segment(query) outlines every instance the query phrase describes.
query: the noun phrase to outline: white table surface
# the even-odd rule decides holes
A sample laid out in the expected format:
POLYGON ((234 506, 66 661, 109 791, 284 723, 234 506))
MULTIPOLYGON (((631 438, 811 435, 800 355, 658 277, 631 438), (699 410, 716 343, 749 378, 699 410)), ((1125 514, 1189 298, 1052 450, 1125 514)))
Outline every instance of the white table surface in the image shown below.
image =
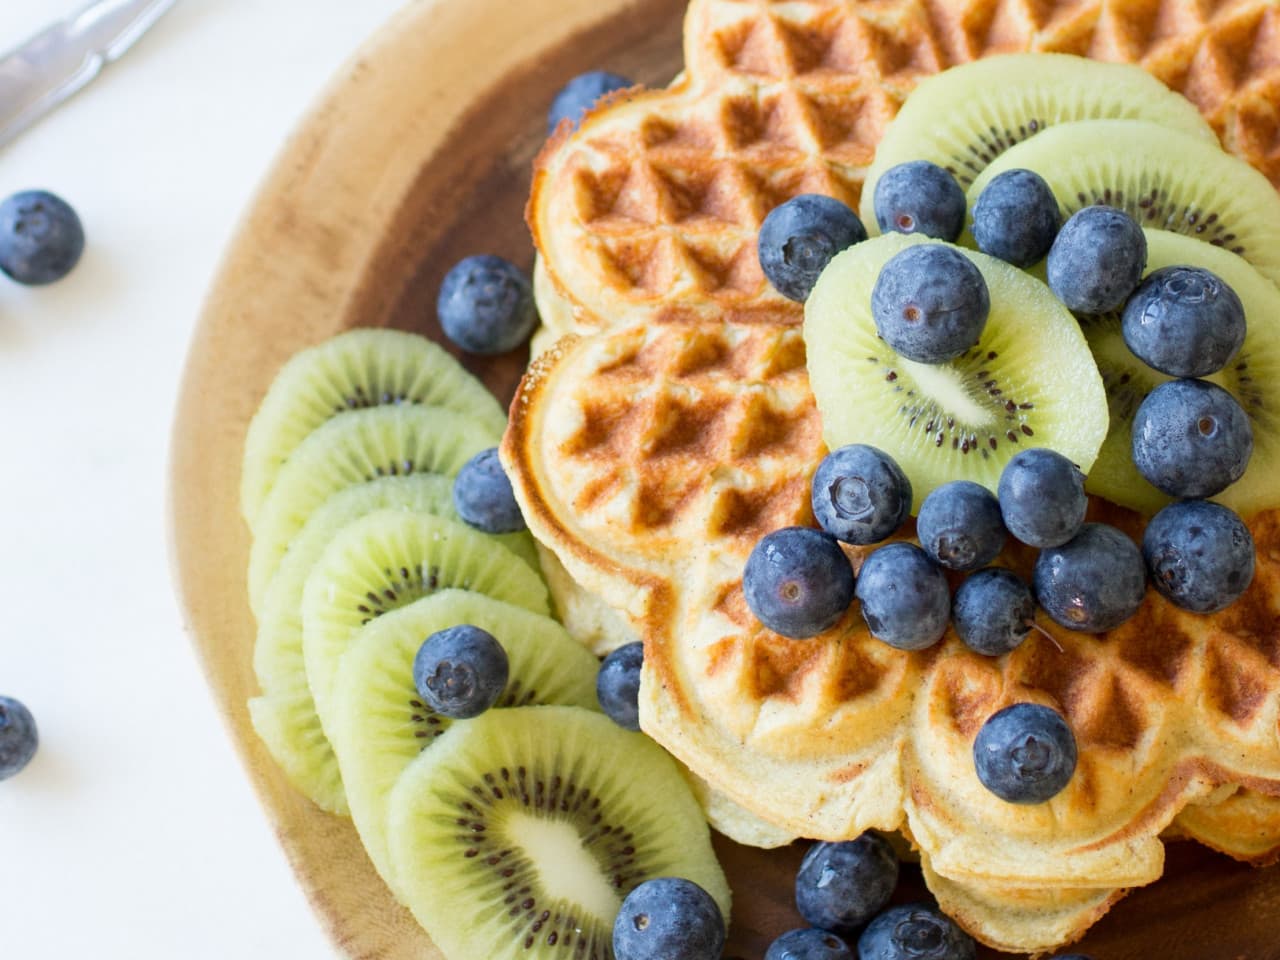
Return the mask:
MULTIPOLYGON (((398 7, 400 0, 182 0, 133 50, 69 103, 0 154, 0 196, 33 186, 53 190, 77 207, 89 238, 83 261, 64 282, 44 288, 23 289, 0 275, 0 383, 6 464, 0 475, 0 693, 20 698, 34 711, 41 735, 40 752, 24 773, 0 784, 0 954, 18 960, 89 958, 253 960, 334 956, 295 882, 231 748, 182 629, 170 582, 165 511, 167 437, 186 347, 220 252, 287 132, 347 55, 398 7)), ((77 0, 0 0, 0 48, 7 48, 79 5, 77 0)))

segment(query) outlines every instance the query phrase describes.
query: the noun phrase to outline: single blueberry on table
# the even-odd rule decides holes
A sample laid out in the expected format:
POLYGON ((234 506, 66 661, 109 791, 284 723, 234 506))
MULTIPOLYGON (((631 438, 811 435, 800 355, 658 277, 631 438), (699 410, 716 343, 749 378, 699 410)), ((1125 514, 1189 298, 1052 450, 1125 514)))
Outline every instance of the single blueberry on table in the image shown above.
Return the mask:
POLYGON ((997 497, 984 487, 971 481, 960 480, 947 483, 935 489, 925 498, 917 517, 917 535, 923 550, 937 563, 947 568, 962 571, 975 570, 987 564, 999 554, 1005 543, 1007 535, 997 497))
POLYGON ((1034 703, 1018 703, 999 711, 987 720, 975 739, 973 754, 978 778, 987 789, 1006 802, 1018 804, 1036 804, 1045 802, 1062 791, 1070 781, 1076 767, 1077 753, 1075 738, 1063 717, 1053 709, 1034 703))
POLYGON ((425 705, 436 713, 456 719, 465 719, 477 716, 493 706, 505 690, 509 676, 509 661, 506 652, 494 636, 474 625, 462 624, 431 634, 423 643, 415 656, 413 674, 415 686, 425 705))
POLYGON ((1047 183, 1032 170, 1012 169, 997 175, 986 186, 974 206, 972 231, 979 250, 1022 268, 1029 267, 1043 259, 1050 250, 1061 224, 1058 202, 1047 183))
POLYGON ((646 881, 632 890, 623 901, 613 928, 612 944, 616 960, 720 960, 726 936, 724 919, 714 899, 696 883, 680 878, 663 877, 646 881))
POLYGON ((998 485, 998 500, 1005 526, 1014 537, 1027 545, 1041 548, 1061 545, 1076 535, 1083 524, 1088 501, 1084 486, 1085 476, 1069 459, 1048 448, 1034 448, 1018 452, 1005 466, 998 485))
POLYGON ((950 616, 950 589, 943 571, 916 545, 904 542, 894 542, 876 549, 865 560, 857 578, 855 594, 860 603, 863 617, 872 635, 897 649, 912 651, 925 649, 935 644, 944 635, 950 616))
POLYGON ((1146 574, 1141 552, 1131 539, 1116 528, 1100 523, 1084 524, 1079 534, 1066 544, 1042 550, 1037 558, 1033 572, 1033 589, 1038 603, 1055 622, 1071 630, 1096 633, 1114 629, 1131 618, 1141 605, 1145 591, 1146 574))
POLYGON ((460 260, 445 276, 437 302, 438 319, 446 336, 460 348, 472 353, 487 355, 499 354, 517 348, 531 333, 538 320, 530 281, 518 267, 503 258, 491 255, 476 255, 460 260))
POLYGON ((1153 368, 1174 377, 1203 377, 1222 369, 1243 345, 1246 333, 1246 320, 1243 305, 1233 289, 1209 270, 1192 266, 1171 266, 1154 271, 1143 281, 1123 309, 1121 329, 1123 338, 1134 355, 1153 368))
POLYGON ((764 960, 854 960, 855 955, 850 947, 841 939, 829 931, 812 928, 803 928, 789 931, 783 934, 772 943, 765 954, 764 960))
POLYGON ((964 192, 952 174, 937 165, 925 160, 917 160, 899 164, 884 172, 875 186, 873 203, 878 226, 882 233, 897 232, 907 234, 918 234, 951 242, 959 237, 964 225, 966 204, 964 192))
POLYGON ((944 363, 964 353, 976 344, 985 326, 990 308, 989 292, 984 278, 975 264, 957 249, 939 244, 918 244, 899 252, 883 266, 872 291, 871 308, 878 333, 893 350, 907 359, 930 364, 944 363))
POLYGON ((469 525, 491 534, 506 533, 524 530, 526 526, 510 482, 501 464, 496 448, 488 448, 472 457, 461 469, 455 479, 452 490, 453 505, 459 516, 469 525))
POLYGON ((832 535, 806 527, 788 527, 773 532, 760 539, 750 555, 744 568, 743 591, 749 608, 765 627, 787 637, 802 638, 815 636, 835 625, 851 605, 854 593, 854 575, 848 559, 832 535))
POLYGON ((760 265, 766 277, 779 293, 795 302, 804 302, 827 264, 841 251, 867 238, 865 227, 854 211, 836 199, 821 194, 803 194, 795 197, 776 207, 766 216, 759 233, 757 249, 760 265))
POLYGON ((910 481, 895 460, 885 452, 867 445, 853 444, 833 450, 823 459, 814 475, 811 488, 811 504, 815 517, 824 530, 838 539, 851 544, 864 545, 880 542, 894 533, 910 515, 913 497, 910 481))
POLYGON ((1012 571, 994 567, 978 571, 964 581, 955 592, 952 609, 953 625, 958 636, 969 648, 982 655, 997 656, 1010 652, 1022 643, 1031 630, 1035 615, 1035 602, 1030 586, 1012 571))
POLYGON ((643 642, 637 641, 623 645, 612 652, 603 660, 597 675, 597 697, 602 709, 614 722, 628 730, 636 731, 640 730, 638 700, 641 670, 643 663, 643 642))
POLYGON ((562 120, 569 119, 575 130, 585 113, 595 105, 598 100, 609 93, 634 86, 633 81, 615 74, 604 71, 589 71, 572 78, 555 96, 547 113, 548 133, 554 132, 562 120))
POLYGON ((806 922, 819 929, 844 936, 852 935, 885 906, 892 895, 898 881, 899 867, 897 858, 888 842, 881 836, 868 832, 851 841, 815 843, 805 855, 796 877, 795 894, 798 911, 806 922))
POLYGON ((1150 392, 1136 411, 1132 426, 1131 453, 1135 466, 1150 483, 1171 496, 1187 498, 1209 497, 1221 492, 1244 475, 1253 451, 1253 437, 1249 417, 1230 393, 1213 383, 1194 379, 1180 379, 1163 383, 1150 392))
POLYGON ((1169 505, 1154 516, 1144 531, 1142 551, 1152 582, 1157 590, 1177 606, 1199 613, 1212 613, 1227 607, 1242 595, 1253 580, 1255 565, 1255 546, 1250 532, 1238 515, 1224 506, 1203 500, 1186 500, 1169 505))
POLYGON ((14 776, 26 767, 34 756, 38 748, 38 732, 34 718, 28 708, 21 702, 13 698, 0 696, 0 781, 14 776))
POLYGON ((34 190, 13 194, 0 203, 0 270, 17 282, 26 285, 44 285, 60 280, 74 268, 83 253, 85 237, 81 221, 72 207, 59 197, 46 191, 34 190))
POLYGON ((948 917, 931 904, 915 903, 889 909, 877 916, 865 929, 857 942, 858 960, 976 960, 976 943, 948 917))
POLYGON ((1055 238, 1047 258, 1047 276, 1050 289, 1072 311, 1085 314, 1099 314, 1119 310, 1138 285, 1146 264, 1147 250, 1145 235, 1132 217, 1120 210, 1106 206, 1096 205, 1083 208, 1068 219, 1055 238))

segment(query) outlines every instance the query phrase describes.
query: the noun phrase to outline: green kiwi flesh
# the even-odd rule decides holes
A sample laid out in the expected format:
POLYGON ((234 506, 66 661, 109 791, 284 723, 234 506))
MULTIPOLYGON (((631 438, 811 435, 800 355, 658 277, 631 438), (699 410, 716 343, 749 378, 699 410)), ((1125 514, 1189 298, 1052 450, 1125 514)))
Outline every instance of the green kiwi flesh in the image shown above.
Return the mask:
POLYGON ((680 876, 699 884, 717 901, 728 922, 730 901, 728 886, 711 848, 708 828, 674 761, 644 735, 623 730, 605 716, 576 707, 544 706, 490 711, 473 720, 458 722, 408 766, 390 794, 388 840, 396 880, 409 908, 446 957, 497 960, 612 960, 612 925, 624 895, 644 880, 659 876, 680 876))
POLYGON ((448 729, 454 721, 431 712, 421 701, 414 684, 413 664, 421 644, 430 634, 461 624, 475 625, 495 636, 509 655, 510 680, 496 707, 503 708, 543 704, 562 704, 597 709, 595 687, 599 661, 553 620, 473 592, 446 589, 387 614, 361 629, 342 658, 335 677, 333 697, 323 725, 332 735, 353 818, 368 855, 389 886, 395 889, 386 839, 387 804, 391 790, 408 764, 448 729))
POLYGON ((501 435, 507 420, 497 400, 441 347, 419 335, 384 329, 355 329, 298 353, 281 369, 250 424, 246 438, 241 481, 242 513, 252 525, 283 464, 307 435, 338 413, 382 405, 417 404, 445 407, 479 422, 489 434, 501 435))
POLYGON ((1076 320, 1041 281, 1001 261, 973 251, 963 251, 981 271, 988 287, 992 309, 977 346, 946 364, 928 365, 901 359, 878 335, 870 307, 870 294, 883 265, 899 251, 927 239, 893 233, 862 242, 836 256, 821 275, 806 304, 804 330, 811 386, 822 416, 824 439, 831 450, 852 443, 871 444, 891 454, 911 479, 917 509, 926 494, 946 482, 967 478, 995 491, 1004 465, 1016 453, 1030 446, 1052 447, 1088 471, 1107 432, 1108 408, 1102 380, 1076 320))
POLYGON ((364 624, 427 595, 450 587, 476 591, 543 615, 549 615, 548 591, 540 576, 512 552, 483 533, 456 522, 430 515, 383 509, 369 514, 344 527, 325 549, 307 579, 302 603, 303 649, 307 676, 322 722, 326 716, 340 658, 364 624))
POLYGON ((259 610, 265 590, 292 541, 314 511, 332 495, 348 487, 381 477, 431 473, 454 476, 473 455, 496 444, 499 438, 473 419, 437 406, 385 406, 339 414, 311 433, 299 446, 282 469, 272 490, 259 513, 250 554, 248 577, 251 609, 259 610))
MULTIPOLYGON (((1147 229, 1148 258, 1147 272, 1174 265, 1200 266, 1216 274, 1238 294, 1246 311, 1246 337, 1240 352, 1218 373, 1206 378, 1221 385, 1237 398, 1249 417, 1254 439, 1254 451, 1244 477, 1214 498, 1245 516, 1280 505, 1280 491, 1274 479, 1280 469, 1280 290, 1236 254, 1179 234, 1147 229)), ((1172 500, 1145 480, 1131 461, 1131 428, 1134 412, 1150 390, 1171 378, 1146 366, 1128 350, 1121 333, 1119 314, 1080 319, 1107 389, 1110 419, 1108 435, 1085 483, 1090 492, 1144 513, 1154 513, 1172 500)))
POLYGON ((1141 119, 1181 132, 1216 147, 1218 140, 1195 106, 1136 65, 1104 63, 1064 54, 1026 53, 988 57, 926 78, 916 86, 885 133, 864 182, 860 216, 870 232, 878 232, 873 203, 875 184, 886 170, 900 163, 924 158, 952 172, 963 187, 970 185, 986 166, 1011 147, 1056 125, 1088 119, 1141 119))
POLYGON ((1184 234, 1240 255, 1273 282, 1280 282, 1280 196, 1266 177, 1242 160, 1201 139, 1151 123, 1128 120, 1092 120, 1055 127, 1004 153, 975 180, 968 192, 970 208, 992 177, 1011 169, 1027 168, 1042 176, 1056 195, 1064 219, 1083 207, 1103 203, 1126 211, 1143 227, 1184 234))
POLYGON ((300 672, 289 685, 279 684, 269 694, 249 699, 248 708, 251 722, 260 739, 292 785, 324 811, 343 816, 349 815, 349 808, 337 760, 316 716, 314 702, 304 673, 300 672))

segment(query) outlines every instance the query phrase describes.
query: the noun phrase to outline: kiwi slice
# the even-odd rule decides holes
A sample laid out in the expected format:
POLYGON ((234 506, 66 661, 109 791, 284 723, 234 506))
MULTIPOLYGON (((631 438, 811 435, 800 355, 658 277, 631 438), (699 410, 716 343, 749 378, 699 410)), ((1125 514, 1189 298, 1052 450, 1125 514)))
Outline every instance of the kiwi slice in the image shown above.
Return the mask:
POLYGON ((387 406, 340 414, 313 432, 299 446, 279 474, 275 485, 260 511, 249 561, 248 580, 252 610, 259 610, 264 591, 292 541, 317 507, 339 490, 380 477, 430 473, 453 476, 473 455, 498 443, 498 438, 475 420, 437 406, 387 406))
POLYGON ((873 201, 875 184, 884 172, 901 162, 927 159, 950 171, 965 188, 996 158, 1013 146, 1053 126, 1088 119, 1142 119, 1188 135, 1216 147, 1217 137, 1194 105, 1136 65, 1099 62, 1064 54, 1022 53, 983 58, 922 80, 903 104, 877 148, 875 159, 867 172, 861 198, 861 219, 873 233, 876 225, 873 201))
POLYGON ((392 509, 370 513, 346 526, 326 547, 307 579, 302 605, 303 645, 306 672, 321 719, 325 720, 339 659, 364 624, 438 590, 454 587, 479 592, 543 615, 549 615, 549 595, 540 575, 495 540, 465 525, 428 514, 407 514, 392 509))
POLYGON ((611 931, 624 895, 646 879, 678 875, 701 885, 729 916, 730 891, 712 850, 707 824, 673 760, 643 734, 626 732, 603 715, 575 707, 543 706, 493 711, 456 725, 411 763, 393 789, 389 801, 388 840, 395 877, 410 909, 445 956, 505 960, 612 960, 611 931))
MULTIPOLYGON (((1245 307, 1246 337, 1242 348, 1224 370, 1206 378, 1221 385, 1235 396, 1249 416, 1254 438, 1254 452, 1244 477, 1214 498, 1245 516, 1280 504, 1280 493, 1273 478, 1280 472, 1280 290, 1241 258, 1221 248, 1181 235, 1159 230, 1145 230, 1148 247, 1147 272, 1174 265, 1198 266, 1213 272, 1234 289, 1245 307)), ((1172 499, 1148 483, 1133 464, 1131 454, 1131 428, 1134 412, 1151 389, 1171 378, 1145 365, 1129 351, 1122 337, 1120 314, 1081 318, 1081 326, 1093 352, 1107 390, 1110 418, 1108 435, 1087 478, 1086 487, 1091 492, 1135 510, 1153 514, 1172 499)))
POLYGON ((350 814, 337 760, 317 718, 313 699, 304 673, 299 672, 292 682, 278 684, 269 694, 251 699, 248 703, 250 718, 255 731, 293 786, 326 812, 345 816, 350 814))
POLYGON ((1033 445, 1053 448, 1088 471, 1107 432, 1108 414, 1104 385, 1076 320, 1042 282, 1004 262, 973 251, 963 251, 983 273, 991 301, 990 315, 978 344, 957 359, 933 366, 900 358, 878 335, 870 307, 870 294, 884 263, 911 244, 936 241, 894 233, 868 240, 837 255, 821 275, 806 304, 804 330, 811 384, 822 416, 824 439, 831 449, 855 442, 878 446, 896 459, 911 480, 917 510, 926 494, 946 482, 967 478, 995 491, 1004 465, 1018 451, 1033 445))
POLYGON ((1086 205, 1105 204, 1125 210, 1142 226, 1187 235, 1238 254, 1274 282, 1280 282, 1280 197, 1267 178, 1244 161, 1199 138, 1147 122, 1128 120, 1092 120, 1055 127, 1004 153, 984 170, 968 190, 971 207, 992 177, 1010 169, 1029 168, 1045 179, 1059 202, 1064 219, 1086 205))
POLYGON ((334 415, 353 410, 391 404, 419 404, 446 407, 481 423, 489 434, 502 435, 507 418, 494 396, 438 345, 418 335, 386 329, 360 329, 347 332, 295 355, 280 371, 249 426, 242 469, 241 498, 243 514, 252 525, 283 464, 306 436, 334 415))
POLYGON ((454 721, 429 711, 420 700, 413 679, 413 661, 426 636, 459 624, 472 624, 493 634, 508 652, 511 679, 496 706, 504 708, 540 704, 563 704, 598 709, 595 687, 599 662, 555 621, 476 593, 446 589, 386 615, 364 627, 342 657, 325 726, 331 732, 355 823, 368 855, 389 886, 394 886, 386 837, 387 800, 391 790, 408 764, 447 730, 454 721))

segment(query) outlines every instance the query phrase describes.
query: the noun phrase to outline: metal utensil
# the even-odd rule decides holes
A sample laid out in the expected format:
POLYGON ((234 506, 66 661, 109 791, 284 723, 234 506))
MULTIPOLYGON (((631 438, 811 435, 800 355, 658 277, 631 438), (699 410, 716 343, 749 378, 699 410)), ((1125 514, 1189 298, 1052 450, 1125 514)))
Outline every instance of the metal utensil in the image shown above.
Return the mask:
POLYGON ((0 147, 6 144, 97 76, 104 66, 120 57, 172 6, 175 0, 97 0, 76 13, 48 27, 0 58, 0 147))

